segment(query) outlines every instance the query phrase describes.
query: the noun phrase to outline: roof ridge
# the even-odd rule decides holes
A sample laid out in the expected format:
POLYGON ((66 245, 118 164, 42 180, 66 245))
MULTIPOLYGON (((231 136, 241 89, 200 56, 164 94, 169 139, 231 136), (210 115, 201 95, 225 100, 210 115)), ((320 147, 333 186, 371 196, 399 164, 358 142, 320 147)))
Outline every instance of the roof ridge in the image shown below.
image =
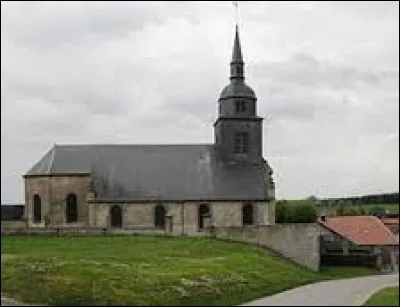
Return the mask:
POLYGON ((51 150, 51 155, 48 167, 47 173, 49 173, 50 175, 51 171, 53 165, 55 154, 56 149, 55 151, 55 149, 56 145, 54 144, 53 148, 51 150))

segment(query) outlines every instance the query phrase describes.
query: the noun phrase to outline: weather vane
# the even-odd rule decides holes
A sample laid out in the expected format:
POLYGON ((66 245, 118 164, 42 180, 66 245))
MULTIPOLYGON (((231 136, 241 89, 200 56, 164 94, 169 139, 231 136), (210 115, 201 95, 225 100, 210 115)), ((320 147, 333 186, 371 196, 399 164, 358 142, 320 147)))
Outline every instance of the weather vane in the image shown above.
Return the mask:
POLYGON ((238 1, 233 1, 232 3, 235 8, 235 20, 237 26, 238 24, 238 1))

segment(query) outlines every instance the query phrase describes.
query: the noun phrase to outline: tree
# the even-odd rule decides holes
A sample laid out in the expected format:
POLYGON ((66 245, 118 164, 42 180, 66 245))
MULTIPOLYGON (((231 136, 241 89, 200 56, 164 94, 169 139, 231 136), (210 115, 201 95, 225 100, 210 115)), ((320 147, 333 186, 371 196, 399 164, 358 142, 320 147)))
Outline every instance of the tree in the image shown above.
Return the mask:
POLYGON ((384 207, 380 206, 376 206, 372 207, 370 211, 371 215, 376 215, 374 216, 380 215, 384 215, 386 213, 386 209, 384 207))
POLYGON ((292 222, 295 223, 311 223, 315 222, 317 217, 316 210, 314 206, 310 204, 304 204, 293 207, 292 222))
POLYGON ((313 205, 305 203, 305 204, 288 205, 287 203, 283 202, 278 202, 276 208, 276 223, 312 223, 316 221, 317 216, 315 207, 313 205))
POLYGON ((352 208, 350 207, 349 209, 345 210, 345 213, 344 211, 343 215, 348 216, 356 216, 360 215, 358 210, 356 208, 352 208))
POLYGON ((285 215, 288 209, 288 207, 285 203, 284 201, 278 201, 276 205, 275 214, 276 214, 275 219, 276 219, 276 223, 285 223, 285 215))
POLYGON ((362 215, 368 215, 368 211, 362 207, 361 204, 358 208, 359 214, 362 215))
POLYGON ((340 202, 336 210, 336 215, 341 216, 343 216, 345 212, 345 207, 343 203, 344 202, 340 202))
POLYGON ((313 195, 310 196, 306 198, 306 199, 312 202, 316 202, 317 201, 317 197, 316 197, 313 195))

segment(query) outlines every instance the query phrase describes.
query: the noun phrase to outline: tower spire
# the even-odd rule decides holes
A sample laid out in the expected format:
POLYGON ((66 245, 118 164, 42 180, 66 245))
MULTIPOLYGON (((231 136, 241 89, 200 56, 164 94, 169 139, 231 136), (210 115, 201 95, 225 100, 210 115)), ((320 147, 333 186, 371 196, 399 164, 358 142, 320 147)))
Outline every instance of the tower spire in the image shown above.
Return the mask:
POLYGON ((230 73, 230 79, 233 80, 243 80, 244 78, 244 68, 243 70, 244 65, 241 48, 241 44, 240 43, 238 26, 236 23, 235 30, 235 34, 233 50, 232 55, 232 59, 230 65, 231 66, 230 73))
POLYGON ((234 44, 233 48, 232 59, 231 63, 243 63, 243 60, 242 55, 240 42, 239 35, 238 25, 236 23, 235 31, 235 35, 234 44))

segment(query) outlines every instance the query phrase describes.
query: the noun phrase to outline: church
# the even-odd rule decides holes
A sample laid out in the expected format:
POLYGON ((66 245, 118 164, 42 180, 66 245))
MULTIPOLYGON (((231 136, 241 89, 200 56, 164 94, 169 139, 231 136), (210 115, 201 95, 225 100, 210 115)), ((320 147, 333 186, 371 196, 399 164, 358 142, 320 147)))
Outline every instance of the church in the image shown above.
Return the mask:
POLYGON ((255 93, 245 82, 245 73, 238 28, 236 25, 232 58, 230 65, 230 82, 222 91, 218 100, 218 115, 214 124, 214 144, 160 145, 98 144, 92 145, 54 145, 24 176, 26 208, 24 214, 30 228, 43 228, 48 227, 121 229, 157 232, 166 232, 177 235, 199 235, 208 227, 246 227, 254 225, 275 225, 275 189, 270 166, 263 157, 263 118, 257 115, 257 99, 255 93))

